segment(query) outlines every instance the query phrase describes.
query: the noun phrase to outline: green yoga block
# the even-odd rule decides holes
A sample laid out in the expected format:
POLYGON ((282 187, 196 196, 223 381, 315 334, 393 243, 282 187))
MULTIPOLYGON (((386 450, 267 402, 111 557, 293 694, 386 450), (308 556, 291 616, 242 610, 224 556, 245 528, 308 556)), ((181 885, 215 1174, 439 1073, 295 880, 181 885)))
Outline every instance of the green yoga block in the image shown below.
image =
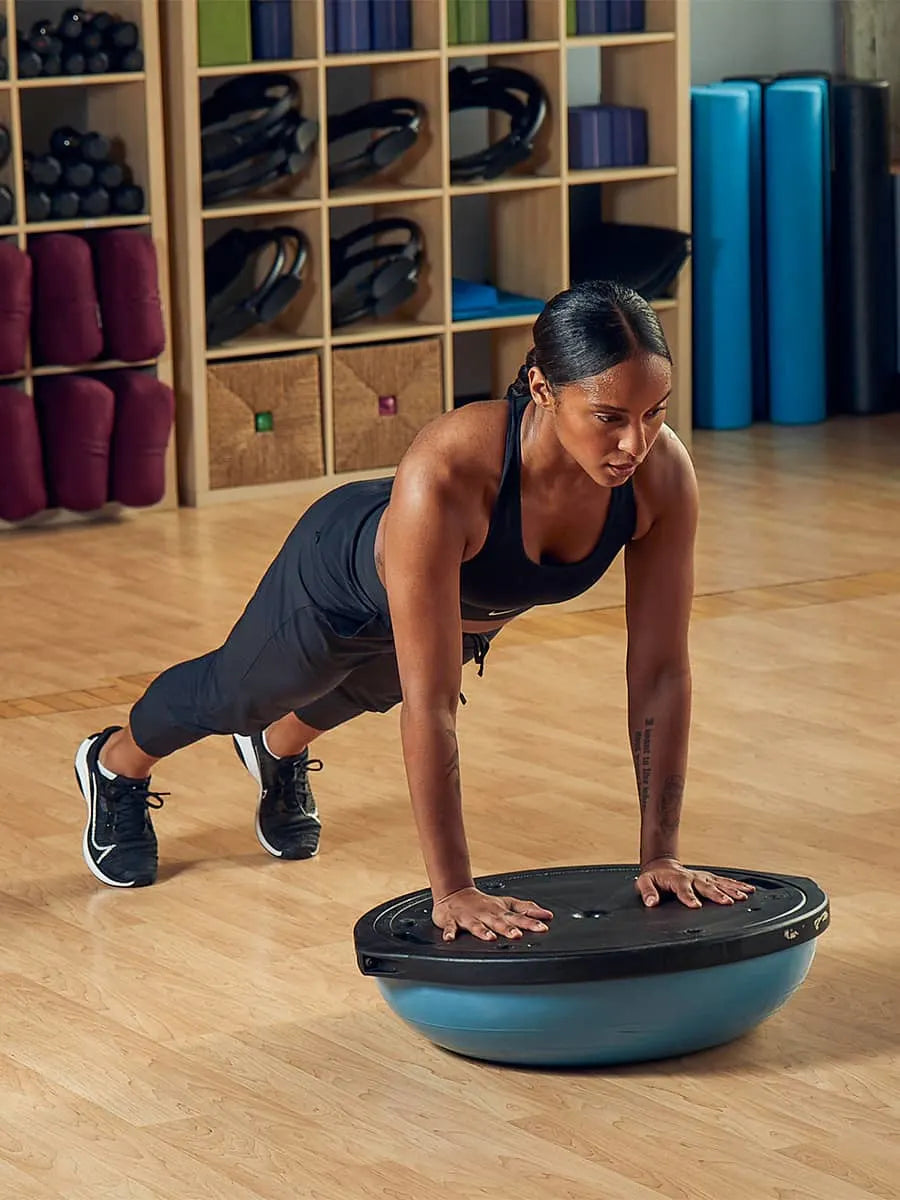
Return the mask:
POLYGON ((448 44, 453 45, 459 43, 459 0, 446 0, 447 6, 448 44))
POLYGON ((252 42, 250 8, 250 0, 197 0, 199 56, 200 67, 244 64, 252 61, 252 42))
POLYGON ((460 43, 473 43, 484 44, 490 42, 490 27, 489 0, 458 0, 459 8, 458 26, 460 43))

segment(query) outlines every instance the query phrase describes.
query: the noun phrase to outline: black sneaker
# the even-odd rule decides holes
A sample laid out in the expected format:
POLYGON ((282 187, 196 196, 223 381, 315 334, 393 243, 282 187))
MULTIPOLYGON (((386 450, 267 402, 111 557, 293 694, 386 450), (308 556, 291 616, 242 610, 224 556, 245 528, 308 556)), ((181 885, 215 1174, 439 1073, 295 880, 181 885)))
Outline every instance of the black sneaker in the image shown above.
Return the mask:
POLYGON ((265 747, 261 734, 232 736, 238 757, 260 787, 256 819, 256 832, 261 845, 273 856, 289 859, 305 859, 318 854, 321 825, 315 800, 307 779, 308 770, 322 770, 323 763, 317 759, 309 759, 307 749, 300 756, 276 758, 265 747))
POLYGON ((157 841, 148 809, 162 807, 164 793, 150 792, 150 779, 136 780, 120 776, 109 779, 99 770, 98 761, 100 749, 119 726, 112 726, 85 739, 79 747, 75 759, 76 778, 88 808, 88 817, 83 836, 83 856, 92 873, 104 883, 117 887, 140 887, 154 883, 157 875, 158 855, 157 841))

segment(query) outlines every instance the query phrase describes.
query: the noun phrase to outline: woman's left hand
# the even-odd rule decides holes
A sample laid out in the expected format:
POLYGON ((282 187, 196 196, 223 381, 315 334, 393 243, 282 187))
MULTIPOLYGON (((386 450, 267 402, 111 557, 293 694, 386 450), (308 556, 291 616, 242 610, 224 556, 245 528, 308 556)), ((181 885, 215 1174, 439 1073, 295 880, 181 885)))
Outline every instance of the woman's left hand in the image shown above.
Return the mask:
POLYGON ((642 865, 635 885, 646 906, 651 907, 659 903, 660 891, 671 891, 688 907, 696 908, 702 906, 700 895, 718 904, 728 904, 746 899, 756 890, 752 885, 703 871, 695 871, 685 867, 674 858, 658 858, 642 865))

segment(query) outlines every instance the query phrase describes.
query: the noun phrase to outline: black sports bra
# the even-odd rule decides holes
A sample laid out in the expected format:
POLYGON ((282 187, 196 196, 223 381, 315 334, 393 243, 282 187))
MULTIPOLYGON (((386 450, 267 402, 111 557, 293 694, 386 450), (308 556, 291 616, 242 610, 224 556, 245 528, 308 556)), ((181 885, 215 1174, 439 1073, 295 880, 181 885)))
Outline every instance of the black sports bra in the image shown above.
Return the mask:
POLYGON ((576 563, 560 563, 545 558, 538 564, 528 557, 523 544, 521 498, 521 421, 530 397, 511 399, 502 474, 485 542, 476 556, 461 565, 461 613, 464 620, 489 621, 513 616, 535 605, 553 604, 570 599, 586 591, 604 575, 621 550, 632 538, 636 523, 636 508, 632 479, 611 490, 610 505, 602 533, 590 554, 576 563))

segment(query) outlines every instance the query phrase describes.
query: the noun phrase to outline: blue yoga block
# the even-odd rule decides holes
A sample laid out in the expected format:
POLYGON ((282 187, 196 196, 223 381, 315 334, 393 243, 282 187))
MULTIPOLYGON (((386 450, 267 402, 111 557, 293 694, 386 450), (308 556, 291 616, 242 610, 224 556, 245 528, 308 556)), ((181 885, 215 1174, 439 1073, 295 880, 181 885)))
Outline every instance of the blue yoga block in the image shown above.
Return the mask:
POLYGON ((769 382, 770 419, 776 423, 803 424, 823 421, 827 414, 827 249, 830 238, 830 143, 828 83, 822 79, 791 78, 777 81, 767 88, 765 107, 765 168, 767 251, 769 382))
POLYGON ((694 424, 700 428, 721 429, 749 427, 753 419, 753 351, 751 199, 751 177, 753 106, 746 85, 722 83, 691 88, 693 201, 692 226, 694 424))

